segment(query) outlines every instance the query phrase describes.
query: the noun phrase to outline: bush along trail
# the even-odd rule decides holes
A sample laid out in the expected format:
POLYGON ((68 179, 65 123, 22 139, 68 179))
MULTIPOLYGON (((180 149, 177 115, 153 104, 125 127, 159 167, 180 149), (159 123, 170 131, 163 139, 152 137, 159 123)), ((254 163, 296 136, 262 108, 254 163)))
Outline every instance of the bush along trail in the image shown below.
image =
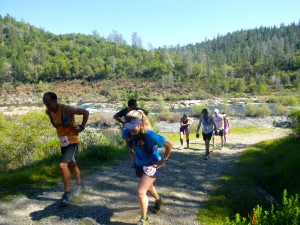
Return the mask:
MULTIPOLYGON (((104 171, 100 171, 88 176, 83 177, 88 189, 72 199, 69 206, 65 207, 59 207, 59 203, 62 193, 62 184, 55 185, 51 188, 38 190, 36 194, 30 195, 19 196, 8 202, 0 202, 0 224, 102 224, 111 224, 118 225, 135 224, 139 217, 139 208, 135 193, 137 184, 134 169, 131 168, 131 163, 128 158, 104 171)), ((221 151, 217 149, 212 152, 209 160, 203 160, 204 151, 204 144, 201 138, 197 139, 192 136, 190 143, 190 149, 184 149, 180 150, 175 148, 171 154, 170 159, 160 174, 160 178, 156 184, 158 190, 162 195, 164 203, 161 213, 158 215, 149 214, 149 220, 150 224, 170 224, 177 225, 202 224, 201 221, 197 221, 197 217, 199 210, 205 203, 214 187, 213 184, 219 179, 223 171, 230 171, 233 162, 245 148, 252 144, 265 140, 282 137, 288 135, 288 130, 280 129, 266 129, 261 133, 241 134, 233 133, 228 136, 228 146, 221 151)), ((154 200, 150 198, 149 209, 154 204, 154 200)), ((175 146, 179 147, 179 143, 174 142, 175 146)))

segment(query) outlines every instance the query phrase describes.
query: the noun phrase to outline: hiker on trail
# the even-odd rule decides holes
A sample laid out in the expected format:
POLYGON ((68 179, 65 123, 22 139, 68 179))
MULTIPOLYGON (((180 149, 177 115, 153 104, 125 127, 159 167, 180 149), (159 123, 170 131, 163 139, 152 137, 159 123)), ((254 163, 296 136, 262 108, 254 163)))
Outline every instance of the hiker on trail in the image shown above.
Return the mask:
POLYGON ((137 102, 137 100, 133 99, 129 99, 127 103, 128 107, 124 108, 118 112, 113 116, 113 118, 123 125, 126 123, 126 115, 132 110, 142 110, 146 116, 147 114, 148 116, 148 111, 144 109, 138 107, 137 102), (122 117, 124 117, 124 120, 122 120, 122 117))
POLYGON ((230 131, 230 126, 228 118, 225 112, 222 113, 223 118, 224 128, 224 146, 227 142, 227 138, 226 136, 230 131))
POLYGON ((43 97, 43 102, 46 107, 46 112, 48 115, 53 126, 56 128, 60 143, 61 147, 61 156, 59 164, 59 168, 61 172, 64 188, 64 193, 61 200, 61 205, 67 205, 72 195, 81 192, 85 187, 81 181, 79 168, 78 167, 75 158, 78 147, 79 139, 79 133, 84 130, 89 117, 89 112, 82 108, 76 108, 71 106, 58 103, 57 96, 54 92, 46 92, 43 97), (75 176, 77 185, 77 190, 71 193, 70 190, 70 171, 75 176), (74 116, 76 115, 82 115, 83 117, 81 124, 76 124, 74 116))
POLYGON ((189 119, 186 113, 184 113, 180 120, 180 141, 181 145, 179 149, 182 149, 183 147, 183 135, 186 135, 186 138, 187 148, 189 148, 189 141, 190 125, 191 125, 189 121, 189 119))
POLYGON ((216 127, 215 132, 214 132, 212 137, 213 145, 214 149, 216 147, 215 140, 215 136, 220 136, 221 140, 221 149, 223 149, 224 143, 224 125, 223 116, 220 114, 218 109, 214 109, 214 115, 212 117, 215 123, 216 127))
POLYGON ((206 161, 209 157, 210 152, 209 149, 209 144, 213 134, 213 129, 216 128, 216 125, 212 117, 210 116, 209 115, 208 111, 205 107, 201 112, 201 116, 200 116, 198 125, 196 133, 196 137, 198 138, 200 137, 199 132, 199 130, 202 123, 202 133, 203 139, 205 143, 205 147, 206 153, 204 158, 206 161))
POLYGON ((160 169, 167 163, 173 144, 169 140, 164 137, 157 134, 151 130, 151 126, 147 117, 142 110, 132 110, 127 115, 127 121, 124 126, 125 127, 122 133, 122 138, 126 141, 131 159, 134 163, 137 177, 140 178, 137 190, 137 195, 141 211, 141 217, 137 224, 140 225, 145 225, 149 224, 147 216, 148 204, 148 200, 147 193, 156 199, 155 204, 151 212, 157 214, 161 211, 162 199, 153 184, 158 176, 160 169), (162 158, 157 147, 164 147, 165 151, 162 158))

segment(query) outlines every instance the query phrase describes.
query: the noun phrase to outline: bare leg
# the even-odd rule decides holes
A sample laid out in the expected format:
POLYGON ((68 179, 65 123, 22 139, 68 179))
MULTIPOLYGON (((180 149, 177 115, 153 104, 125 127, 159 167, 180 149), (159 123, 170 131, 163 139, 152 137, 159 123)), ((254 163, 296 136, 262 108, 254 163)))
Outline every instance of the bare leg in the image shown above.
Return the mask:
POLYGON ((150 187, 150 194, 152 192, 153 195, 157 195, 156 190, 154 191, 153 189, 154 187, 153 184, 156 179, 157 178, 151 178, 143 174, 140 181, 137 191, 137 196, 139 201, 141 212, 141 218, 145 220, 147 219, 148 200, 147 194, 146 194, 150 187), (151 188, 152 185, 153 187, 153 188, 151 188))
POLYGON ((157 200, 161 199, 160 198, 160 197, 157 192, 156 189, 153 184, 149 187, 147 194, 148 193, 154 198, 157 200))
POLYGON ((210 140, 208 139, 206 139, 205 142, 206 151, 206 155, 209 155, 209 144, 210 140))
POLYGON ((59 163, 59 168, 61 172, 63 182, 64 186, 64 192, 70 192, 70 170, 69 172, 68 164, 66 163, 59 163))
POLYGON ((180 144, 181 142, 180 150, 183 146, 183 132, 180 132, 180 144))
POLYGON ((189 133, 186 133, 186 136, 187 148, 189 148, 189 133))
POLYGON ((224 136, 223 135, 219 137, 221 137, 221 146, 224 146, 224 136))
POLYGON ((70 170, 75 177, 77 185, 78 183, 78 186, 81 182, 80 175, 80 171, 76 162, 71 162, 69 165, 70 170))

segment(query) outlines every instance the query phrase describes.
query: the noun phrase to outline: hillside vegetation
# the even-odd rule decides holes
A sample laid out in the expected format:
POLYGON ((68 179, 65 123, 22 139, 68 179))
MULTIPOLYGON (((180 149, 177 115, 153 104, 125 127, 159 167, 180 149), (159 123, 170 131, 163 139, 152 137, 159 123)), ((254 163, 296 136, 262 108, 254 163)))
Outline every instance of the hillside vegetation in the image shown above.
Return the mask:
MULTIPOLYGON (((163 97, 171 98, 178 94, 175 90, 185 90, 181 94, 192 93, 196 98, 204 96, 208 93, 214 95, 225 93, 245 93, 263 94, 280 90, 282 94, 296 93, 300 87, 300 24, 281 25, 280 27, 262 27, 249 30, 242 30, 199 43, 185 46, 166 46, 162 48, 146 50, 140 45, 137 36, 133 41, 132 45, 128 45, 124 40, 121 34, 115 31, 106 38, 102 37, 96 32, 90 35, 72 34, 56 35, 23 22, 17 21, 12 17, 8 15, 4 17, 0 16, 0 82, 3 95, 9 93, 11 85, 16 86, 23 84, 45 82, 57 82, 75 80, 82 80, 87 82, 109 80, 135 80, 140 84, 146 81, 155 84, 156 91, 169 90, 163 97)), ((117 86, 113 81, 109 87, 104 87, 99 94, 104 95, 112 88, 117 86)), ((144 91, 150 92, 154 90, 150 87, 144 91)))

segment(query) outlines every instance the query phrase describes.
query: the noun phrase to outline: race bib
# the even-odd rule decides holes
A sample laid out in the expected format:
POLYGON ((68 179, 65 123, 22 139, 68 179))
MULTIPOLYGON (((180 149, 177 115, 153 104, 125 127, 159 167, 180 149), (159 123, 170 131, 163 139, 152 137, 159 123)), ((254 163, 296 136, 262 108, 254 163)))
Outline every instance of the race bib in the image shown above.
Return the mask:
POLYGON ((61 147, 65 147, 69 145, 68 137, 66 136, 61 136, 60 138, 59 136, 60 145, 61 147))
POLYGON ((155 174, 157 169, 155 167, 151 166, 144 166, 143 169, 146 175, 149 176, 154 176, 154 174, 155 174))

